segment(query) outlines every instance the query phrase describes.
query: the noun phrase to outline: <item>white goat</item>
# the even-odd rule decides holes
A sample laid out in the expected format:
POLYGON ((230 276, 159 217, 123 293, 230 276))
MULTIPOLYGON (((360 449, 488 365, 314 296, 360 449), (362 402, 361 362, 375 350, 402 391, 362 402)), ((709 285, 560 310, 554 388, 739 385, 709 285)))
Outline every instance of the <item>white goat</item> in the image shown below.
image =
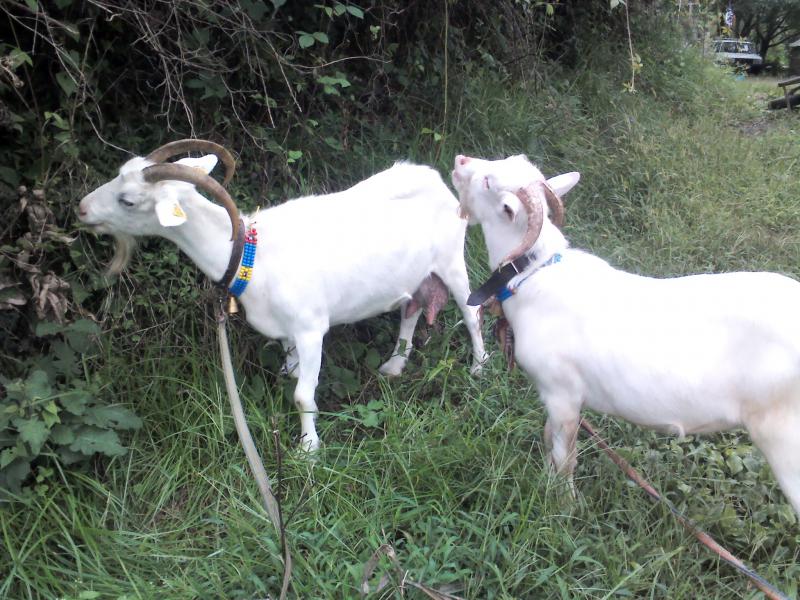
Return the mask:
MULTIPOLYGON (((321 359, 323 337, 332 325, 353 322, 400 307, 401 313, 400 333, 393 355, 379 370, 386 375, 399 375, 407 362, 416 323, 423 307, 430 323, 446 299, 448 287, 458 304, 471 337, 474 361, 471 371, 476 374, 485 358, 476 309, 466 306, 469 288, 463 252, 466 221, 458 216, 459 204, 435 170, 426 167, 399 163, 343 192, 300 198, 241 218, 247 228, 256 230, 258 237, 251 279, 240 297, 248 322, 263 335, 281 340, 289 353, 284 368, 298 378, 293 398, 301 414, 302 446, 311 451, 318 447, 315 394, 321 359)), ((231 227, 241 227, 237 209, 224 188, 208 175, 220 158, 226 164, 226 184, 233 173, 234 160, 223 147, 199 139, 170 143, 145 157, 130 158, 121 168, 118 176, 81 199, 78 218, 97 232, 111 234, 117 238, 117 251, 110 270, 118 272, 128 263, 136 235, 158 235, 174 242, 214 281, 221 280, 232 255, 231 227), (211 153, 200 158, 185 158, 173 163, 163 163, 168 157, 195 150, 211 153), (202 197, 195 186, 225 205, 224 209, 202 197)))
POLYGON ((569 173, 547 180, 523 155, 492 162, 457 155, 452 179, 466 213, 482 226, 492 269, 514 262, 520 273, 507 266, 491 285, 474 291, 470 304, 495 294, 504 299, 502 309, 514 332, 514 354, 519 365, 534 380, 548 414, 544 435, 553 468, 571 478, 577 461, 575 448, 581 408, 586 407, 643 425, 673 432, 679 435, 710 432, 744 426, 768 460, 786 496, 800 515, 800 282, 774 273, 707 274, 659 280, 623 272, 587 252, 572 249, 551 219, 559 223, 564 210, 558 197, 577 184, 579 173, 569 173))

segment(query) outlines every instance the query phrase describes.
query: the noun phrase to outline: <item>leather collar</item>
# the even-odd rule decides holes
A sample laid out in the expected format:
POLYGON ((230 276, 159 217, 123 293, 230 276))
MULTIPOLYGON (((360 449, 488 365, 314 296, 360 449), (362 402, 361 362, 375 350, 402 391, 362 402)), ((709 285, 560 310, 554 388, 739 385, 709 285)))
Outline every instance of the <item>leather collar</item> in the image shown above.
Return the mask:
POLYGON ((467 301, 468 305, 474 306, 481 305, 490 298, 496 297, 500 304, 515 294, 518 287, 532 275, 540 269, 558 263, 562 260, 562 254, 557 252, 546 261, 522 278, 513 289, 507 286, 508 282, 518 274, 524 271, 536 259, 535 255, 524 255, 500 268, 494 271, 489 280, 471 294, 467 301))
POLYGON ((471 293, 466 303, 471 306, 477 306, 482 305, 485 301, 494 296, 513 278, 524 270, 534 259, 526 254, 495 270, 487 281, 477 289, 471 293))
POLYGON ((243 221, 240 217, 234 241, 230 259, 226 270, 221 279, 215 282, 215 285, 227 291, 235 277, 242 258, 245 238, 245 226, 243 221))

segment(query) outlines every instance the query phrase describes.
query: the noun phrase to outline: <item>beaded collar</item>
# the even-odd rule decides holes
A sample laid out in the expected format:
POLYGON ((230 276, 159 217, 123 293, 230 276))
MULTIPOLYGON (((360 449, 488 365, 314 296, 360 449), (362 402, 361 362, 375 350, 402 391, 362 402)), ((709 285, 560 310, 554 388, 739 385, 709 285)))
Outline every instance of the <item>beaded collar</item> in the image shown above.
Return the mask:
POLYGON ((241 263, 235 278, 228 289, 229 293, 238 298, 244 291, 252 277, 253 266, 256 253, 257 239, 257 231, 252 223, 249 229, 244 236, 244 243, 241 256, 241 263))

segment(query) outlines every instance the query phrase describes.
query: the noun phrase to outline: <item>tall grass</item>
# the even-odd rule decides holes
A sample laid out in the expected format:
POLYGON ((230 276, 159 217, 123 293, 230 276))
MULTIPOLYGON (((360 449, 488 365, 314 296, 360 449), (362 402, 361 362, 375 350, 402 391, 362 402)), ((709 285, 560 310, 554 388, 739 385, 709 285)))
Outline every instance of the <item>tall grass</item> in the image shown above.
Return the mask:
MULTIPOLYGON (((292 383, 276 375, 279 350, 238 323, 234 325, 238 375, 254 435, 273 475, 282 456, 279 483, 295 565, 292 592, 296 598, 356 598, 365 562, 381 543, 391 543, 410 578, 472 598, 760 598, 745 580, 692 541, 662 506, 654 505, 589 444, 583 441, 577 475, 578 501, 571 503, 562 483, 548 473, 541 443, 543 412, 529 383, 519 372, 508 374, 497 355, 479 380, 468 376, 468 341, 454 306, 448 307, 438 328, 422 333, 404 378, 389 381, 376 374, 373 362, 391 351, 395 315, 332 330, 327 339, 319 392, 321 452, 314 462, 294 453, 299 424, 290 399, 292 383)), ((593 55, 575 72, 550 74, 547 86, 505 81, 486 74, 461 84, 441 143, 422 131, 425 121, 401 133, 387 126, 366 128, 346 173, 308 167, 302 181, 310 189, 337 188, 406 156, 448 169, 456 152, 489 157, 526 152, 548 173, 579 169, 584 178, 568 199, 566 233, 576 246, 588 248, 624 268, 656 276, 739 269, 776 270, 800 277, 797 114, 764 115, 752 96, 762 90, 703 65, 689 53, 670 56, 675 65, 645 65, 638 94, 622 93, 623 72, 599 71, 593 55)), ((216 364, 212 325, 201 300, 181 306, 179 290, 163 290, 165 305, 148 307, 154 318, 148 327, 114 336, 102 358, 102 374, 118 398, 128 400, 147 424, 130 441, 130 453, 87 474, 59 473, 57 483, 3 507, 0 598, 264 598, 280 589, 281 566, 278 538, 262 510, 236 438, 216 364)), ((601 417, 603 433, 675 503, 792 597, 798 596, 800 527, 761 457, 739 433, 679 441, 601 417)), ((485 255, 478 230, 470 232, 468 254, 473 285, 486 276, 485 255)), ((119 285, 110 291, 114 308, 142 304, 119 285)), ((134 277, 146 278, 149 261, 134 270, 134 277)), ((374 597, 400 597, 396 586, 374 597)))

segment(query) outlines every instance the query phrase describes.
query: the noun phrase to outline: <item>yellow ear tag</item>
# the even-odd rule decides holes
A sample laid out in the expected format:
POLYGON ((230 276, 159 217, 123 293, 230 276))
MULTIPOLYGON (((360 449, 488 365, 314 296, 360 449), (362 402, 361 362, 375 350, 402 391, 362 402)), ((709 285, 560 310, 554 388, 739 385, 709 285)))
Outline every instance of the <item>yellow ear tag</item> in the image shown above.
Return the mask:
POLYGON ((187 216, 177 199, 165 199, 158 202, 155 207, 156 213, 160 224, 165 227, 177 226, 182 224, 187 221, 187 216))

